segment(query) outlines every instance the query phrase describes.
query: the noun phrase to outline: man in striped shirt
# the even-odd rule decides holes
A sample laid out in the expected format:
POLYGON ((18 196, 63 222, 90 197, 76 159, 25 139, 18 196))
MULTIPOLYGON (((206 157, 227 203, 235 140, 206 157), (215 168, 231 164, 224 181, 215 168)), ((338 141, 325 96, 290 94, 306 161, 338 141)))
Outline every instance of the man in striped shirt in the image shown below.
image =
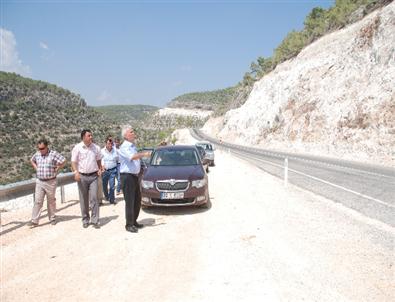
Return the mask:
POLYGON ((37 144, 38 151, 31 157, 31 163, 36 172, 35 200, 32 213, 32 217, 29 226, 34 227, 38 225, 38 224, 42 209, 45 195, 47 196, 47 203, 48 217, 52 225, 56 224, 55 214, 56 210, 56 201, 55 197, 56 187, 56 178, 57 172, 65 165, 65 158, 57 152, 48 148, 48 141, 45 139, 40 139, 37 144))

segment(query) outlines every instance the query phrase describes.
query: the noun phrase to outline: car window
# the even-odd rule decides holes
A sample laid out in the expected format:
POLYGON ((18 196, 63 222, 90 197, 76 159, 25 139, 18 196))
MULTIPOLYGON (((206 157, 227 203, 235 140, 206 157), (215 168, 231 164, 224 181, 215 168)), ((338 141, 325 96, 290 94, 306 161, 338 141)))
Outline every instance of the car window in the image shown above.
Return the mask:
POLYGON ((182 166, 195 165, 199 164, 198 156, 195 150, 191 149, 184 150, 157 150, 154 154, 151 161, 151 165, 156 166, 182 166))

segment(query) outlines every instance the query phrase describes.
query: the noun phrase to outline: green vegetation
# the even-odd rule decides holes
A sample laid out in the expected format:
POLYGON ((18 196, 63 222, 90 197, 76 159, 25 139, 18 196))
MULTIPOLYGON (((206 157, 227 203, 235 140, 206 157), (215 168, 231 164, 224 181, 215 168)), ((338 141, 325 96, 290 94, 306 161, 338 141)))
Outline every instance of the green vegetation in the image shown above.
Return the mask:
POLYGON ((231 88, 222 89, 213 91, 199 92, 185 94, 177 97, 172 100, 166 105, 169 107, 177 108, 179 107, 193 109, 210 110, 214 110, 233 99, 236 95, 237 91, 236 87, 229 87, 231 88))
POLYGON ((107 120, 119 124, 146 119, 149 115, 158 110, 159 108, 155 106, 143 105, 110 105, 108 106, 100 106, 94 107, 95 110, 105 115, 107 120))

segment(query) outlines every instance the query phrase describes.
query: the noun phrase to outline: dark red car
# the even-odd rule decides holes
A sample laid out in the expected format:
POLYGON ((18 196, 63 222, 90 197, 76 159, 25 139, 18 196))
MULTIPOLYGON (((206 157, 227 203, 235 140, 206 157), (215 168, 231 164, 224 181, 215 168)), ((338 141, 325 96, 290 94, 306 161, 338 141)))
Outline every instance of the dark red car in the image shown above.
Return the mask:
POLYGON ((203 167, 197 150, 195 146, 176 145, 178 146, 166 146, 157 148, 152 155, 149 164, 144 173, 141 183, 142 207, 154 206, 200 206, 207 207, 209 202, 208 183, 208 177, 203 167))

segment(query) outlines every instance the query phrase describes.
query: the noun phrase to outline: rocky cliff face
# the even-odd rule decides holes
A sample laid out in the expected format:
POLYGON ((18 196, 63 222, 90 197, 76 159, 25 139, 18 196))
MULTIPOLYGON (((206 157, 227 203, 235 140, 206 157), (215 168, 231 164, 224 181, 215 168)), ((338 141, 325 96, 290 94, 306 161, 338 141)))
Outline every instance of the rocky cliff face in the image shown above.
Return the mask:
POLYGON ((324 155, 342 156, 358 160, 368 160, 393 165, 395 161, 395 96, 395 2, 368 15, 362 20, 336 32, 330 34, 318 40, 301 51, 297 57, 280 65, 272 72, 256 83, 246 103, 240 108, 227 112, 222 121, 212 120, 207 122, 204 129, 208 132, 222 139, 235 141, 242 144, 300 152, 309 152, 324 155))

